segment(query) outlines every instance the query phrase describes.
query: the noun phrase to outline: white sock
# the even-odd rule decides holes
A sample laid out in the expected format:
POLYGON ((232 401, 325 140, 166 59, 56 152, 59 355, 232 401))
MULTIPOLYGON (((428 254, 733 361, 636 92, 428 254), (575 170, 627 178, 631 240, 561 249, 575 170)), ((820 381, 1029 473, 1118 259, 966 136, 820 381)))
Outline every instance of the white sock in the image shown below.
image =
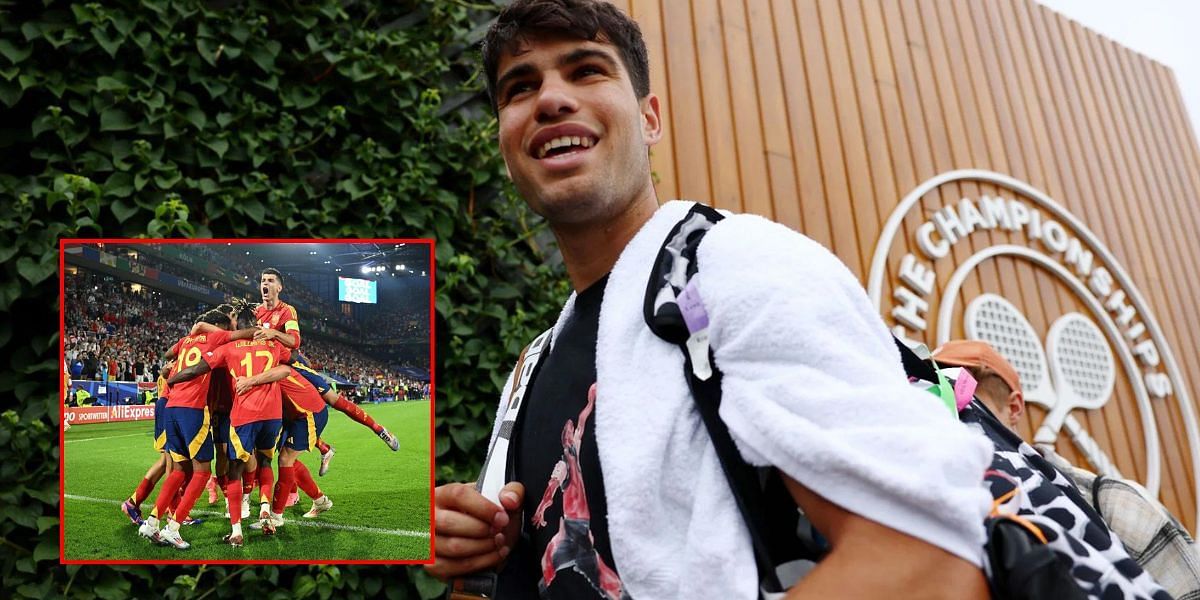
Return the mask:
POLYGON ((232 535, 235 537, 242 536, 241 524, 237 523, 232 525, 232 535))

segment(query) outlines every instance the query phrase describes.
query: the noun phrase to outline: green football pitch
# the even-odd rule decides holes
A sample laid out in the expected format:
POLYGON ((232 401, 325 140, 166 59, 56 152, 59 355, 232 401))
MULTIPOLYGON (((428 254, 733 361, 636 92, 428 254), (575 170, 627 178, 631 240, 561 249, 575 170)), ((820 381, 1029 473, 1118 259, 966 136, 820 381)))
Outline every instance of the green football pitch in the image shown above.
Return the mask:
MULTIPOLYGON (((222 496, 211 506, 205 490, 190 514, 203 522, 181 528, 181 536, 192 545, 185 551, 153 544, 141 536, 120 509, 158 455, 152 447, 153 422, 76 425, 65 434, 65 559, 69 560, 389 560, 426 560, 430 558, 430 402, 414 401, 363 406, 365 411, 400 438, 400 451, 393 452, 367 428, 332 410, 322 438, 336 448, 329 472, 323 477, 317 476, 320 455, 315 451, 300 455, 323 492, 335 502, 333 508, 314 519, 301 518, 312 502, 301 490, 299 503, 285 510, 286 524, 270 537, 248 527, 257 520, 258 491, 252 493, 252 517, 242 521, 246 542, 242 548, 229 547, 220 538, 231 531, 222 496)), ((148 515, 161 488, 161 482, 142 504, 143 514, 148 515)))

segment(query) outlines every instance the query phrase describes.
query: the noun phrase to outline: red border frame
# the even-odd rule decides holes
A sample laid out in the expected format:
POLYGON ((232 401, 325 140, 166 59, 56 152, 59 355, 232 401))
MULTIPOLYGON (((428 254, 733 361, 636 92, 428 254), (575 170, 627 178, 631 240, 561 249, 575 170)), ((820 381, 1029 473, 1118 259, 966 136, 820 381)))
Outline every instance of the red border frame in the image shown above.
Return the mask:
POLYGON ((429 506, 429 558, 425 560, 147 560, 70 560, 65 557, 65 433, 60 421, 65 418, 65 406, 62 400, 66 391, 63 378, 58 378, 60 390, 59 397, 60 423, 58 428, 59 444, 59 512, 60 564, 92 564, 115 565, 179 564, 302 565, 325 564, 422 565, 433 564, 435 555, 435 514, 434 507, 436 460, 435 452, 436 404, 436 240, 429 238, 338 238, 332 239, 310 238, 261 238, 241 239, 219 238, 177 239, 149 238, 64 238, 59 240, 58 250, 59 268, 59 363, 65 358, 65 250, 67 245, 105 243, 133 245, 140 244, 271 244, 294 243, 308 244, 325 243, 383 243, 426 244, 429 252, 429 363, 430 367, 429 506))

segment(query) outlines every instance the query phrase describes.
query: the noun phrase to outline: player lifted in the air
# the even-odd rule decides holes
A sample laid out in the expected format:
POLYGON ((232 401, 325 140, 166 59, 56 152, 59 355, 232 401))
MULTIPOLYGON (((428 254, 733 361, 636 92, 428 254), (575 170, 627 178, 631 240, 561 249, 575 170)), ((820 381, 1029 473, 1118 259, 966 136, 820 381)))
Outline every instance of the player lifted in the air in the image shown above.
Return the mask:
MULTIPOLYGON (((242 496, 241 472, 254 453, 260 465, 269 465, 274 454, 282 423, 282 404, 279 384, 272 383, 251 388, 244 393, 235 395, 230 421, 228 482, 225 491, 231 507, 230 516, 232 532, 223 539, 234 546, 241 546, 244 540, 241 528, 241 512, 232 508, 240 505, 242 496)), ((172 385, 201 375, 215 368, 226 367, 234 378, 249 377, 269 370, 278 364, 288 362, 291 354, 288 348, 272 340, 242 340, 225 344, 202 358, 199 363, 173 375, 169 381, 172 385)))
MULTIPOLYGON (((312 369, 299 351, 301 338, 297 312, 294 307, 282 301, 279 296, 283 288, 283 278, 279 271, 273 268, 267 268, 260 274, 260 287, 263 302, 254 311, 255 320, 262 329, 254 338, 260 340, 276 340, 294 351, 292 365, 300 375, 313 384, 328 405, 345 414, 355 421, 372 429, 393 451, 398 450, 399 444, 397 438, 332 386, 323 376, 312 369)), ((327 465, 327 458, 323 456, 322 475, 327 465)))

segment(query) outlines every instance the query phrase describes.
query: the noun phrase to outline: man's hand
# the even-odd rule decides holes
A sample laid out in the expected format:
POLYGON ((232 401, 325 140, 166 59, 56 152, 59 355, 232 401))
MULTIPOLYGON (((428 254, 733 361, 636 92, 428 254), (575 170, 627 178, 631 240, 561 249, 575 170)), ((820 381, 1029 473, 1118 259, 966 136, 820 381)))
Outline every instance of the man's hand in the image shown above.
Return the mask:
POLYGON ((438 486, 435 491, 436 528, 435 533, 435 562, 425 567, 428 573, 443 580, 495 567, 507 557, 519 534, 524 489, 522 484, 513 482, 500 489, 500 506, 484 498, 472 484, 457 483, 438 486))
POLYGON ((262 328, 255 332, 253 338, 256 341, 264 341, 268 340, 275 339, 278 333, 278 332, 272 329, 262 328))
POLYGON ((251 389, 254 385, 250 382, 250 378, 244 377, 235 377, 235 393, 239 396, 244 394, 251 389))

